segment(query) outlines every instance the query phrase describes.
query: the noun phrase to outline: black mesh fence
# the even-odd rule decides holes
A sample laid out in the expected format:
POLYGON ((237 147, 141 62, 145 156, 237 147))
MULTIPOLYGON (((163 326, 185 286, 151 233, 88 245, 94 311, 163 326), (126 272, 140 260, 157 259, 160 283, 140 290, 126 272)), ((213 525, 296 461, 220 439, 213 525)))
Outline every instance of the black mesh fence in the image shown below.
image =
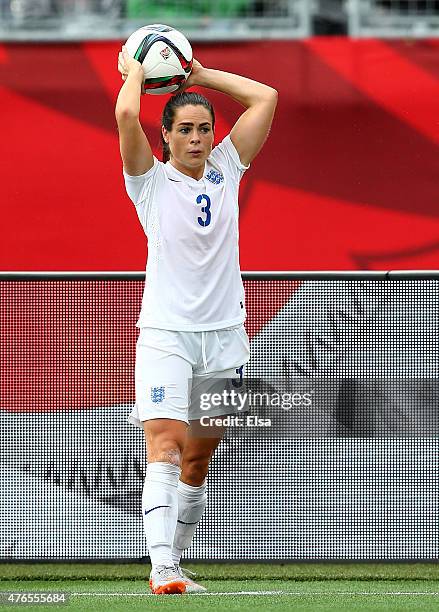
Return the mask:
MULTIPOLYGON (((245 276, 247 324, 253 354, 245 372, 246 411, 242 423, 232 423, 212 462, 208 478, 208 505, 187 558, 212 560, 319 559, 437 559, 439 550, 438 374, 439 368, 439 280, 434 274, 408 277, 287 274, 269 277, 245 276)), ((148 555, 142 527, 140 502, 147 457, 142 432, 125 421, 134 403, 134 363, 137 334, 136 323, 143 290, 141 275, 122 277, 107 275, 30 277, 18 275, 0 279, 0 406, 2 475, 0 553, 1 559, 135 559, 148 555)))

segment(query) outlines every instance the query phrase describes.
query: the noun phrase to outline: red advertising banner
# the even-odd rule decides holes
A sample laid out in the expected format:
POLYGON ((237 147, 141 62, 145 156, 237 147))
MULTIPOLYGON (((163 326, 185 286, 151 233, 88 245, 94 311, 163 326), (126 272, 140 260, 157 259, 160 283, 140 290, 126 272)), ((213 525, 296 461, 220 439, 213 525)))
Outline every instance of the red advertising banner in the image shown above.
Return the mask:
MULTIPOLYGON (((273 41, 195 46, 195 56, 206 66, 239 73, 268 83, 279 90, 279 104, 273 128, 266 145, 250 169, 241 188, 241 266, 243 270, 439 269, 438 155, 439 131, 435 105, 439 91, 438 41, 386 41, 320 37, 302 41, 273 41)), ((2 221, 0 228, 0 270, 143 270, 146 256, 146 240, 124 187, 113 106, 121 83, 116 67, 120 41, 77 44, 0 44, 0 102, 2 110, 2 156, 0 190, 2 221)), ((167 96, 144 96, 141 120, 157 155, 161 112, 167 96)), ((216 143, 228 133, 240 112, 239 106, 221 94, 207 90, 217 112, 216 143)))

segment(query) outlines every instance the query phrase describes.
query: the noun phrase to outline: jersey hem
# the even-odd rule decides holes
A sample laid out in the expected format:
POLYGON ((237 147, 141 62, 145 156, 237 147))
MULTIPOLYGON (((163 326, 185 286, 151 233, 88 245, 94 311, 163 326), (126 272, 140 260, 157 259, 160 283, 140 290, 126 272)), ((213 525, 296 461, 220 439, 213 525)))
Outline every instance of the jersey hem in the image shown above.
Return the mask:
POLYGON ((237 318, 231 320, 219 322, 194 325, 190 324, 186 325, 178 324, 170 324, 149 320, 144 321, 139 319, 135 326, 139 328, 148 327, 173 331, 187 331, 191 332, 206 331, 215 331, 244 323, 246 318, 246 312, 245 314, 237 318))

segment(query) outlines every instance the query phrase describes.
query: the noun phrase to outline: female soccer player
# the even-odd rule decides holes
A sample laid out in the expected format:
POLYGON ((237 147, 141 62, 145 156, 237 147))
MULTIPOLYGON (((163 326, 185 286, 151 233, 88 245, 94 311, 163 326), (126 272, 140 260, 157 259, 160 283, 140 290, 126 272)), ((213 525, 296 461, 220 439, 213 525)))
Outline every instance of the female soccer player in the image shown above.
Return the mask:
POLYGON ((216 417, 234 412, 237 408, 214 406, 204 413, 198 400, 202 392, 214 392, 220 380, 242 377, 242 368, 249 358, 249 341, 243 325, 246 315, 238 252, 238 191, 241 178, 267 138, 277 103, 276 89, 241 76, 204 67, 195 59, 192 72, 181 91, 169 99, 164 108, 162 122, 163 163, 155 158, 139 120, 143 68, 122 48, 117 65, 124 81, 117 99, 116 114, 126 188, 148 239, 148 256, 145 287, 140 316, 137 325, 140 329, 137 345, 135 375, 136 403, 128 421, 144 429, 148 462, 142 498, 143 523, 151 561, 150 588, 155 593, 201 592, 206 590, 185 575, 179 564, 183 550, 189 547, 206 505, 206 479, 209 463, 224 433, 225 427, 212 427, 204 434, 201 416, 216 417), (215 117, 211 103, 199 94, 185 91, 195 85, 220 91, 246 108, 222 142, 213 148, 215 117))

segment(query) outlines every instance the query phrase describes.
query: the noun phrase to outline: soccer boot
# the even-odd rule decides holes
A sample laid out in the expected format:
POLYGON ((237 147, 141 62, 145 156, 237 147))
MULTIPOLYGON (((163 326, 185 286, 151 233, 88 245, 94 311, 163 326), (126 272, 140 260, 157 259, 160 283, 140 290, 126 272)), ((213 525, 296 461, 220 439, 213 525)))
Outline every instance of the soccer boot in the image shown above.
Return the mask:
POLYGON ((180 575, 176 570, 174 566, 167 566, 161 565, 151 570, 149 582, 151 590, 154 594, 183 594, 186 590, 186 586, 184 581, 180 575))
POLYGON ((193 572, 187 569, 183 570, 179 565, 175 565, 176 571, 181 578, 184 582, 186 587, 186 593, 202 593, 207 592, 207 589, 190 578, 187 574, 189 574, 194 577, 197 575, 193 572))

